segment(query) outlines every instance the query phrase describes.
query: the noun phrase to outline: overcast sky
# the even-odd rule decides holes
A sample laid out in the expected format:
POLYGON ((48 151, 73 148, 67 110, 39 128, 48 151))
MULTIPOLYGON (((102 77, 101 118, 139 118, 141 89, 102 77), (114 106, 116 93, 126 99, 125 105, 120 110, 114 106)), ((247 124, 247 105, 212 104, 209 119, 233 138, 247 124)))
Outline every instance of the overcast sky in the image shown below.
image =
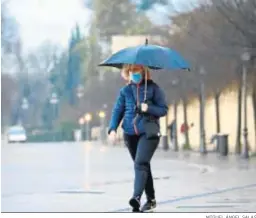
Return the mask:
POLYGON ((63 46, 66 46, 71 30, 74 26, 77 21, 81 27, 85 27, 89 22, 91 12, 83 7, 81 0, 11 0, 10 6, 10 10, 11 14, 15 16, 20 25, 22 38, 26 48, 31 48, 37 46, 45 40, 49 40, 58 43, 63 46))
MULTIPOLYGON (((10 0, 9 8, 12 15, 15 16, 20 25, 21 31, 21 35, 26 49, 30 49, 36 47, 46 40, 49 40, 62 46, 66 47, 70 36, 70 32, 77 22, 78 23, 82 31, 86 33, 86 27, 90 21, 91 11, 83 6, 82 0, 10 0)), ((164 19, 160 12, 159 15, 155 15, 154 19, 161 23, 164 19)), ((175 0, 175 2, 179 1, 185 1, 183 0, 175 0)))

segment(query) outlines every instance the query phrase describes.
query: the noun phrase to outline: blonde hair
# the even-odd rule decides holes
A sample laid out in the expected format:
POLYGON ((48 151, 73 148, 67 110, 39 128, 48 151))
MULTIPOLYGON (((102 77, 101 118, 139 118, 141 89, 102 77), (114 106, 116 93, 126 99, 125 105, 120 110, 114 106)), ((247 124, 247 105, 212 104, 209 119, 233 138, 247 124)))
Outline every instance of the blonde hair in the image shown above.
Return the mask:
MULTIPOLYGON (((131 64, 125 64, 122 69, 121 71, 121 75, 124 79, 125 80, 128 82, 130 82, 129 76, 129 72, 132 66, 131 64)), ((147 80, 151 80, 151 74, 148 67, 143 66, 143 74, 142 74, 144 79, 147 78, 147 80)))

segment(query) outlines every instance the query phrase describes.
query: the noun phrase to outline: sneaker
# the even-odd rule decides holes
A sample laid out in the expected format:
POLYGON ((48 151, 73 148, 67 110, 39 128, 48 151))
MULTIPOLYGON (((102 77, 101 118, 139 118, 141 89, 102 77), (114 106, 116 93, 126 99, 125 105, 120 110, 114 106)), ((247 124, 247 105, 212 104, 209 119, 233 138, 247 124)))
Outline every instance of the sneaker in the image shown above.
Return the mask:
POLYGON ((140 201, 139 197, 134 197, 130 199, 129 203, 132 208, 133 208, 133 212, 139 212, 140 210, 140 201))
POLYGON ((133 207, 132 212, 141 212, 140 209, 134 208, 133 207))
POLYGON ((147 212, 145 211, 150 211, 154 209, 155 207, 156 209, 156 200, 148 200, 143 206, 141 210, 147 212))

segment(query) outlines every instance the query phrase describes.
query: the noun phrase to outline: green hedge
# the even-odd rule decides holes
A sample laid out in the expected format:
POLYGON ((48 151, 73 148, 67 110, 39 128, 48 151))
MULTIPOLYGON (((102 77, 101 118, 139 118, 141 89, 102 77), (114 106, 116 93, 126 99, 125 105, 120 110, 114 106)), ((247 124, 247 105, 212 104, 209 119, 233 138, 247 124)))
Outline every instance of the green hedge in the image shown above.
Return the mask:
POLYGON ((53 142, 68 141, 72 141, 74 140, 72 132, 46 132, 42 133, 33 135, 32 134, 28 135, 28 142, 53 142))
MULTIPOLYGON (((80 128, 78 124, 73 122, 62 122, 55 128, 56 129, 51 131, 49 130, 43 129, 42 128, 40 133, 34 134, 28 133, 28 142, 51 142, 70 141, 74 141, 74 130, 80 128)), ((82 136, 84 140, 86 135, 86 134, 83 128, 82 136)), ((32 131, 33 130, 29 131, 32 132, 32 131)))

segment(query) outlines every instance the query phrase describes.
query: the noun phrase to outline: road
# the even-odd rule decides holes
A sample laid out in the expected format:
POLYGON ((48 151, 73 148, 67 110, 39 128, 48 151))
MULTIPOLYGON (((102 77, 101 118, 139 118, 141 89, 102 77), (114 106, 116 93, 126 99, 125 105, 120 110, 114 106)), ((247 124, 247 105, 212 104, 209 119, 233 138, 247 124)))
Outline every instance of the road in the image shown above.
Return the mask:
MULTIPOLYGON (((126 148, 122 147, 105 146, 99 143, 69 143, 52 143, 2 144, 2 162, 1 166, 2 172, 2 212, 129 212, 128 201, 132 194, 133 180, 133 166, 126 148)), ((220 159, 211 154, 206 157, 200 157, 196 154, 165 152, 159 149, 154 157, 152 164, 153 174, 155 178, 155 186, 158 205, 155 211, 160 212, 256 212, 256 161, 247 162, 235 159, 220 159)))

